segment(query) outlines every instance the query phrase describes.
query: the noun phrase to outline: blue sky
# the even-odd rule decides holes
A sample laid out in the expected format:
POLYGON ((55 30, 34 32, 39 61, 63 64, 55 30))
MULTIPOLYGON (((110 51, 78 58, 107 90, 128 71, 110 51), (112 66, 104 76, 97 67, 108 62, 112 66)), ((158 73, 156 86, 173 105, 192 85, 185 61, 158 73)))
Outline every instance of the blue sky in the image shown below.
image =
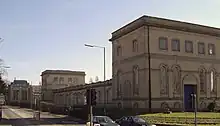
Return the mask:
POLYGON ((108 40, 111 36, 112 32, 129 22, 143 15, 149 15, 196 23, 217 27, 220 27, 220 17, 219 12, 220 0, 212 0, 212 3, 208 0, 165 0, 136 0, 55 0, 0 0, 0 37, 4 38, 4 42, 0 44, 0 58, 4 59, 5 64, 11 67, 8 71, 8 76, 9 80, 13 80, 16 76, 17 79, 26 79, 36 85, 40 80, 40 73, 47 69, 59 69, 78 70, 85 71, 87 75, 85 80, 88 82, 90 77, 94 78, 98 75, 101 81, 103 78, 103 54, 101 49, 89 48, 84 47, 84 43, 94 44, 96 45, 105 46, 107 50, 106 58, 107 62, 107 79, 111 78, 112 73, 111 58, 111 44, 108 40))

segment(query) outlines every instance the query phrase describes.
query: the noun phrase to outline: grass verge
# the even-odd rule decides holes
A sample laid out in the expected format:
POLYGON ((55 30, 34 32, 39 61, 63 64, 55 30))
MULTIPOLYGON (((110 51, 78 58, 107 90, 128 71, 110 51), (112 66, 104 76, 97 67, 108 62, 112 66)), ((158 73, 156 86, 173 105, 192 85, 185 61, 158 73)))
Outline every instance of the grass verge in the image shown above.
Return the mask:
MULTIPOLYGON (((175 113, 167 114, 159 113, 153 114, 149 114, 139 115, 143 118, 149 122, 153 123, 162 124, 166 123, 173 124, 184 124, 189 125, 194 123, 194 119, 195 115, 193 112, 179 112, 175 113)), ((219 126, 220 126, 220 113, 208 112, 198 112, 197 115, 197 123, 200 124, 212 125, 213 124, 219 124, 219 126)))

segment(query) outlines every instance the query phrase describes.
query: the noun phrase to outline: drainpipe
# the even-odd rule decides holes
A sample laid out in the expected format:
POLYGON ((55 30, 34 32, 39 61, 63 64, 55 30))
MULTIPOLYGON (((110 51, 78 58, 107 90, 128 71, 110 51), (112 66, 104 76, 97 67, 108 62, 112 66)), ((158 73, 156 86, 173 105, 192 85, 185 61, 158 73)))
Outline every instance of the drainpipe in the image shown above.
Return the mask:
POLYGON ((151 114, 152 110, 151 103, 152 99, 151 92, 151 61, 150 48, 150 44, 149 40, 150 42, 149 29, 149 25, 147 25, 147 32, 148 38, 147 36, 148 48, 148 53, 147 51, 148 55, 148 76, 149 74, 148 79, 149 89, 148 93, 149 92, 148 96, 149 96, 148 100, 149 102, 149 106, 148 104, 149 108, 149 111, 151 114))

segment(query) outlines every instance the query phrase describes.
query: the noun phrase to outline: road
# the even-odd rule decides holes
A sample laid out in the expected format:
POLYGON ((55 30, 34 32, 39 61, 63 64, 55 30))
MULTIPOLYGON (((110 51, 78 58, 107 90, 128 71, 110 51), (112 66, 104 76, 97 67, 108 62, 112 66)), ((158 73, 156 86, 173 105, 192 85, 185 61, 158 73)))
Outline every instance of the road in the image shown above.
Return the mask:
POLYGON ((41 112, 41 118, 42 119, 38 120, 33 119, 33 113, 34 111, 30 109, 26 109, 22 108, 7 106, 3 106, 2 112, 3 114, 3 118, 0 122, 0 126, 4 125, 5 126, 24 126, 31 125, 48 126, 50 125, 57 126, 55 125, 60 126, 85 126, 85 124, 80 124, 79 125, 80 121, 72 117, 70 117, 63 115, 57 115, 46 112, 41 112))

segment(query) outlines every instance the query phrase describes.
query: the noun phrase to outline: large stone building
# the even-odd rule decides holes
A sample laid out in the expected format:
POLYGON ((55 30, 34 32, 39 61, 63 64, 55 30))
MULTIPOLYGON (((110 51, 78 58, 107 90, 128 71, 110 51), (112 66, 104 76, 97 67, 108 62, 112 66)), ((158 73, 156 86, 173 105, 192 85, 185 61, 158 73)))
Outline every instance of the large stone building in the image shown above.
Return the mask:
POLYGON ((206 26, 160 18, 147 16, 143 16, 138 19, 128 24, 112 33, 112 37, 110 40, 112 43, 113 81, 113 101, 120 106, 124 107, 145 108, 166 108, 166 107, 184 110, 189 110, 193 108, 192 103, 192 98, 191 94, 195 93, 197 96, 198 109, 206 108, 208 104, 214 100, 219 100, 220 96, 220 80, 219 76, 220 68, 220 49, 218 52, 217 48, 220 47, 220 29, 206 26))
POLYGON ((114 106, 112 103, 112 80, 108 80, 106 81, 102 81, 94 83, 89 84, 85 84, 74 86, 67 87, 65 88, 55 89, 53 90, 54 96, 54 104, 59 107, 64 107, 77 106, 81 106, 86 104, 86 90, 90 88, 96 89, 97 95, 97 105, 95 105, 102 108, 105 102, 106 107, 110 107, 114 106))
POLYGON ((42 82, 42 88, 41 86, 42 94, 42 100, 46 102, 53 102, 53 94, 52 90, 56 89, 63 88, 71 86, 75 86, 79 84, 85 84, 85 72, 78 71, 62 70, 46 70, 41 73, 42 82))
POLYGON ((25 106, 29 105, 28 106, 30 105, 31 98, 32 100, 31 95, 32 97, 31 92, 32 88, 31 87, 27 81, 25 80, 15 80, 9 85, 9 89, 8 93, 9 97, 8 103, 9 101, 9 104, 22 105, 27 105, 25 106))

